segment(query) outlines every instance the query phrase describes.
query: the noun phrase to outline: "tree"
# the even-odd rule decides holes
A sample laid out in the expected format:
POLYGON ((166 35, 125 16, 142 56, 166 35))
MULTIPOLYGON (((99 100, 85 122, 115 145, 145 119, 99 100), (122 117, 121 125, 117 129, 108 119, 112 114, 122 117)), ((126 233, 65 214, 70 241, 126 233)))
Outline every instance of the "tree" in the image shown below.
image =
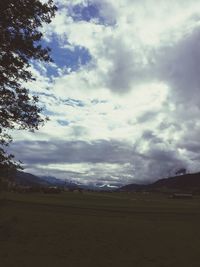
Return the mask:
POLYGON ((35 130, 46 121, 45 120, 41 113, 42 110, 39 106, 38 102, 39 100, 37 96, 32 96, 27 88, 23 84, 34 79, 32 74, 28 68, 31 60, 36 60, 48 62, 52 61, 49 54, 50 48, 41 46, 42 32, 39 30, 43 23, 50 23, 57 9, 52 0, 49 0, 43 3, 38 0, 1 0, 0 3, 0 166, 1 170, 14 169, 18 166, 14 160, 12 155, 8 155, 5 149, 12 140, 11 136, 8 134, 8 130, 13 129, 24 129, 35 130))

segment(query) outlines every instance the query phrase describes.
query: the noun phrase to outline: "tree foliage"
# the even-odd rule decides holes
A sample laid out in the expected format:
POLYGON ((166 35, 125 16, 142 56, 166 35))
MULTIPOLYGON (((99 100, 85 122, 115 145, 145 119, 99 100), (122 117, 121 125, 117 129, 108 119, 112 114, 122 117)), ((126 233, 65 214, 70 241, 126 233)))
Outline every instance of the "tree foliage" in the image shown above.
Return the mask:
POLYGON ((38 0, 1 0, 0 3, 0 165, 1 169, 6 167, 15 165, 12 155, 6 155, 5 148, 10 143, 11 137, 7 134, 7 130, 12 129, 28 129, 33 130, 38 128, 45 120, 41 114, 41 109, 38 103, 38 97, 32 96, 24 85, 28 81, 34 80, 33 76, 29 69, 31 60, 38 60, 48 62, 52 61, 49 54, 50 49, 41 45, 42 32, 40 30, 44 22, 45 23, 50 23, 52 18, 55 14, 56 9, 57 9, 52 0, 43 3, 38 0))

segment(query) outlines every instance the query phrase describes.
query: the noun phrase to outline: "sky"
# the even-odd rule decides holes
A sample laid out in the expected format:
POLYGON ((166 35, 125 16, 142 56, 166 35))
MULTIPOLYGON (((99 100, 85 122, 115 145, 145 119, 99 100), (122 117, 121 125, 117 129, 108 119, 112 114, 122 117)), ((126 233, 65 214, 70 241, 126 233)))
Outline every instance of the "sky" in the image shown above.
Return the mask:
POLYGON ((17 159, 23 162, 24 170, 36 175, 53 176, 82 183, 92 183, 107 184, 114 186, 122 184, 147 182, 174 175, 178 169, 185 168, 190 172, 200 171, 200 31, 200 2, 195 0, 59 0, 55 2, 58 7, 57 13, 51 24, 45 25, 42 29, 44 36, 42 43, 52 48, 51 55, 55 63, 32 62, 30 69, 36 78, 36 81, 26 84, 32 94, 40 95, 40 104, 44 109, 44 114, 49 116, 50 120, 38 132, 17 131, 13 132, 14 140, 11 149, 17 159))

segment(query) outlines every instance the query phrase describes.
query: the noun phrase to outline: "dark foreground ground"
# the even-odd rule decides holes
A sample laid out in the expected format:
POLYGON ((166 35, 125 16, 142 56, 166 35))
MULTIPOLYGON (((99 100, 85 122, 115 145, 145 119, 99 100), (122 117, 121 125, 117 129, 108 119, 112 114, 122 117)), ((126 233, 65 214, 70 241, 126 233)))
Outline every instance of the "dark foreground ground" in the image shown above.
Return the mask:
POLYGON ((58 267, 66 266, 73 267, 85 266, 100 267, 174 267, 200 267, 200 199, 197 197, 193 199, 183 200, 168 199, 167 196, 119 193, 82 193, 65 193, 56 195, 38 194, 32 194, 0 193, 0 266, 5 267, 58 267))

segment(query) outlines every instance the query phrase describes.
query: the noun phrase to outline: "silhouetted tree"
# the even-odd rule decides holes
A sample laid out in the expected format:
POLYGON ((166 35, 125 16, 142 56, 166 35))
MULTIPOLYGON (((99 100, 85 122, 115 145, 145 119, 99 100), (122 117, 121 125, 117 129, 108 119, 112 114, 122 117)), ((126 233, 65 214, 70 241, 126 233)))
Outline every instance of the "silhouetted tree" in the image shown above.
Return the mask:
POLYGON ((31 95, 28 90, 23 84, 34 79, 28 67, 30 66, 30 60, 38 60, 48 62, 52 61, 49 55, 50 48, 41 46, 40 42, 43 34, 39 30, 43 23, 50 23, 52 18, 55 14, 56 9, 57 9, 52 0, 49 0, 43 3, 38 0, 0 0, 0 166, 1 170, 5 169, 8 167, 13 168, 17 166, 13 159, 13 155, 7 155, 5 149, 12 140, 11 136, 7 134, 7 130, 12 129, 27 129, 34 130, 44 123, 45 119, 41 114, 41 109, 38 105, 38 97, 31 95))

